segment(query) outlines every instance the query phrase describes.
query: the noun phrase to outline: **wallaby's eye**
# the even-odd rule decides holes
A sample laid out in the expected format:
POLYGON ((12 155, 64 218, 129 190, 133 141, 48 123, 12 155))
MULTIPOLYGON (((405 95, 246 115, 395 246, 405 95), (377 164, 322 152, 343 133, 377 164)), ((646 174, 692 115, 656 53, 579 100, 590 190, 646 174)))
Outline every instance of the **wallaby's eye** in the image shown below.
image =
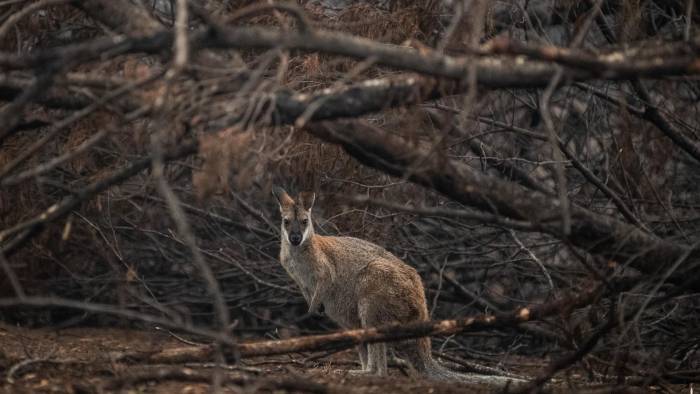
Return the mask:
POLYGON ((305 227, 308 223, 308 219, 303 219, 302 222, 302 223, 305 227))
POLYGON ((289 225, 290 222, 289 219, 285 218, 283 219, 283 223, 285 226, 289 225))

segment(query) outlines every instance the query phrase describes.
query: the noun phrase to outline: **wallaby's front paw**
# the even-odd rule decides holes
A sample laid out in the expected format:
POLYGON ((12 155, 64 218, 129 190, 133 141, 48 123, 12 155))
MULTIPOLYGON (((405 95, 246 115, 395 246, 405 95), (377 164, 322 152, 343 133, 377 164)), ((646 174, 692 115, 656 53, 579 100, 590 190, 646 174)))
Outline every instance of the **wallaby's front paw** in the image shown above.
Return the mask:
POLYGON ((308 312, 306 313, 311 314, 317 313, 320 314, 322 310, 323 304, 314 297, 311 301, 309 305, 308 312))

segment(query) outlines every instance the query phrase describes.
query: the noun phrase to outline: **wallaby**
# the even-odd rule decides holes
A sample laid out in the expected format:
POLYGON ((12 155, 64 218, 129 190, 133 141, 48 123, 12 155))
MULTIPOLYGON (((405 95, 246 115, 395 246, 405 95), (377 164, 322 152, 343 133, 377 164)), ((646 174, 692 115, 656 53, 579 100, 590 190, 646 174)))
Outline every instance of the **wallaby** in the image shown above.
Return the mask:
MULTIPOLYGON (((344 329, 373 327, 394 323, 404 323, 429 320, 429 316, 422 281, 416 270, 385 249, 373 243, 353 237, 319 236, 315 234, 310 212, 315 200, 315 193, 301 192, 295 202, 283 189, 275 187, 272 192, 278 200, 282 219, 280 261, 283 267, 299 287, 309 306, 309 312, 315 312, 322 304, 327 316, 344 329)), ((430 337, 401 341, 392 345, 398 356, 409 362, 416 371, 431 378, 462 381, 475 379, 440 366, 432 357, 430 337)), ((387 375, 387 343, 373 343, 357 346, 362 369, 353 373, 387 375)))

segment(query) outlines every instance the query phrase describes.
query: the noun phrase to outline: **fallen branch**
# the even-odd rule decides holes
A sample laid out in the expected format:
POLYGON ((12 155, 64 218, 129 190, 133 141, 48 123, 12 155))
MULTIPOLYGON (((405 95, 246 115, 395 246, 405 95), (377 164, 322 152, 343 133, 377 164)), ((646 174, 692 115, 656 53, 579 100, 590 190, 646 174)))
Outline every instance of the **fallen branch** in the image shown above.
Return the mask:
MULTIPOLYGON (((526 322, 542 319, 563 311, 582 307, 591 303, 599 296, 600 287, 598 286, 578 294, 565 296, 549 303, 536 306, 519 308, 511 312, 495 315, 481 315, 449 320, 417 322, 406 324, 394 324, 374 328, 346 330, 333 333, 276 340, 233 344, 227 347, 227 353, 234 358, 242 358, 275 355, 309 351, 320 351, 346 349, 362 343, 391 342, 420 337, 442 335, 450 335, 460 333, 514 327, 526 322)), ((205 345, 164 349, 160 352, 149 354, 129 354, 122 357, 124 359, 157 363, 175 363, 211 360, 215 351, 215 345, 205 345)))

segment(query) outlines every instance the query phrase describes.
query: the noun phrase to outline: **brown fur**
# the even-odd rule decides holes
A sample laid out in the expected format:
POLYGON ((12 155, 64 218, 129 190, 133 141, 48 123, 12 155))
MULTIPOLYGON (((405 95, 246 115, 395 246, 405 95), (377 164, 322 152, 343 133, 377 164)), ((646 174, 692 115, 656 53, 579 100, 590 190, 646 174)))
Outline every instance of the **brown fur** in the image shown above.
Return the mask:
MULTIPOLYGON (((424 321, 429 319, 423 284, 417 271, 380 246, 358 238, 323 236, 314 234, 311 218, 311 210, 314 200, 313 194, 301 194, 296 203, 283 189, 275 188, 274 193, 280 203, 282 217, 280 263, 300 288, 309 305, 309 312, 314 312, 323 304, 327 316, 344 328, 363 328, 395 323, 424 321), (289 239, 296 233, 304 233, 303 240, 296 246, 289 239)), ((440 366, 432 358, 429 337, 404 341, 392 345, 399 355, 405 357, 416 370, 431 377, 447 379, 459 379, 459 375, 440 366)), ((386 375, 387 369, 387 345, 383 343, 358 346, 362 368, 359 372, 386 375)))

